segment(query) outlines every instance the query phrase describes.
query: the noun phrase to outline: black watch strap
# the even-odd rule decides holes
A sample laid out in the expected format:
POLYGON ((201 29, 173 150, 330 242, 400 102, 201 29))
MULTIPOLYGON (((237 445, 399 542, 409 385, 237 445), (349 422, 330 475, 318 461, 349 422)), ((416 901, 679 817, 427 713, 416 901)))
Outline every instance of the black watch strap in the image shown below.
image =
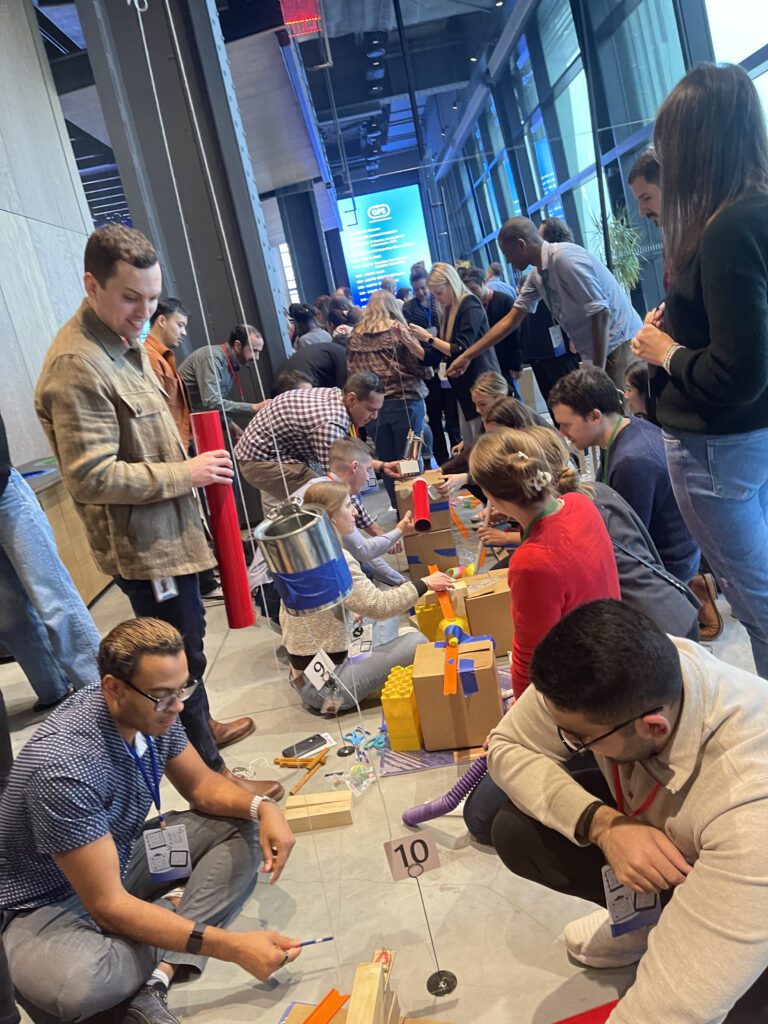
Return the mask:
POLYGON ((186 952, 194 954, 200 954, 202 947, 204 931, 207 925, 196 923, 193 928, 186 947, 186 952))

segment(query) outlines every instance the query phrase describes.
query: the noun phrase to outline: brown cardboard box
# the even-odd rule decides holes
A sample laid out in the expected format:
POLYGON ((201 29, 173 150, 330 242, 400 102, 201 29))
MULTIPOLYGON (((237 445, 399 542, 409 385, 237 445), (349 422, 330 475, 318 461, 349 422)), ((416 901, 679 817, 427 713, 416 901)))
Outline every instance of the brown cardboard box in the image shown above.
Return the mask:
POLYGON ((458 649, 459 658, 474 661, 474 673, 478 686, 478 692, 465 697, 460 677, 456 695, 443 696, 445 649, 431 644, 417 646, 413 669, 413 681, 426 750, 456 749, 482 745, 491 729, 497 725, 502 716, 502 707, 494 652, 490 640, 460 645, 458 649))
MULTIPOLYGON (((449 502, 441 498, 433 499, 430 495, 430 505, 432 525, 430 531, 450 530, 452 525, 449 502)), ((399 518, 403 517, 407 512, 413 510, 412 491, 413 479, 395 482, 396 499, 399 518)), ((422 475, 428 485, 433 486, 440 482, 443 477, 441 470, 426 470, 422 475)))
POLYGON ((457 565, 457 556, 455 540, 451 529, 433 530, 404 538, 404 545, 411 579, 416 580, 428 575, 428 566, 433 563, 442 571, 457 565))
POLYGON ((467 579, 464 600, 465 613, 469 626, 469 632, 474 636, 489 634, 495 638, 497 657, 504 657, 512 648, 513 627, 510 594, 506 568, 467 579))

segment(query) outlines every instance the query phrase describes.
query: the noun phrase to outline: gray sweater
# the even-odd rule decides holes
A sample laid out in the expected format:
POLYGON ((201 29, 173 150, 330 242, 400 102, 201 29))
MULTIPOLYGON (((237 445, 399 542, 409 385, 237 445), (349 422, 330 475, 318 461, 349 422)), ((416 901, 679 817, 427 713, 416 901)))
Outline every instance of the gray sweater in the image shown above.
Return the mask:
MULTIPOLYGON (((632 795, 631 806, 640 807, 658 780, 662 787, 638 821, 662 830, 694 868, 665 907, 637 971, 636 980, 607 1020, 614 1024, 721 1024, 734 1002, 765 969, 768 958, 768 737, 765 725, 768 682, 718 660, 694 642, 672 638, 680 656, 684 693, 681 715, 669 743, 655 758, 619 765, 622 791, 632 795)), ((491 734, 488 758, 490 775, 522 811, 575 842, 577 822, 594 799, 563 767, 569 756, 538 692, 531 685, 491 734)), ((596 755, 599 767, 613 792, 613 762, 596 755)))
POLYGON ((617 547, 615 542, 661 571, 665 571, 659 554, 643 522, 634 510, 619 494, 606 484, 596 482, 593 486, 595 503, 613 543, 622 599, 625 603, 649 616, 661 629, 674 635, 698 639, 698 613, 696 607, 677 589, 631 555, 617 547))

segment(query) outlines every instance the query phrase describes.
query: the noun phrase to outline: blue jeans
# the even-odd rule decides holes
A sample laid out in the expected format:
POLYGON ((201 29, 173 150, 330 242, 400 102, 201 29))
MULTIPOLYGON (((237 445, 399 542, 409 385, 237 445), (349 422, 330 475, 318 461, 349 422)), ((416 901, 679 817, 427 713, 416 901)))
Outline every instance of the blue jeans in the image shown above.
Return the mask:
POLYGON ((750 637, 757 673, 768 679, 768 428, 736 435, 710 435, 664 432, 664 438, 670 477, 677 502, 685 522, 717 578, 734 614, 746 628, 750 637))
MULTIPOLYGON (((415 434, 420 435, 424 428, 426 411, 424 399, 385 399, 377 418, 367 429, 374 438, 376 457, 385 462, 403 459, 409 429, 413 429, 415 434)), ((395 483, 393 479, 385 475, 383 479, 392 506, 395 507, 395 483)))
MULTIPOLYGON (((203 679, 207 663, 204 652, 205 612, 200 594, 198 574, 174 576, 179 596, 166 601, 156 602, 151 580, 128 580, 117 576, 114 581, 128 598, 136 617, 154 617, 169 623, 179 631, 183 638, 190 676, 194 679, 203 679)), ((185 703, 180 718, 190 741, 208 767, 217 772, 223 770, 224 762, 210 731, 210 707, 203 682, 185 703)))
POLYGON ((71 685, 75 690, 98 680, 97 657, 100 637, 91 617, 59 555, 50 524, 31 488, 16 470, 11 469, 9 480, 0 499, 0 638, 16 659, 42 704, 49 704, 65 696, 71 685))

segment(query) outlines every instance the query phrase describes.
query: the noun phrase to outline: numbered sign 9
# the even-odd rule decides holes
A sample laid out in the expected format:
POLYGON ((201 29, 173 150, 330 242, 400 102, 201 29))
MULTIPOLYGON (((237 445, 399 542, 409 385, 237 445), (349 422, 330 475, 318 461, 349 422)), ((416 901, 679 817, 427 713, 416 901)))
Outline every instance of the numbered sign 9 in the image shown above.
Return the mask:
POLYGON ((418 878, 424 873, 440 867, 440 861, 434 837, 434 833, 430 830, 426 830, 416 835, 411 834, 405 837, 383 843, 393 879, 397 881, 407 878, 418 878))
POLYGON ((335 667, 334 663, 327 653, 321 648, 311 662, 303 671, 304 678, 308 681, 319 691, 327 684, 334 671, 335 667))

